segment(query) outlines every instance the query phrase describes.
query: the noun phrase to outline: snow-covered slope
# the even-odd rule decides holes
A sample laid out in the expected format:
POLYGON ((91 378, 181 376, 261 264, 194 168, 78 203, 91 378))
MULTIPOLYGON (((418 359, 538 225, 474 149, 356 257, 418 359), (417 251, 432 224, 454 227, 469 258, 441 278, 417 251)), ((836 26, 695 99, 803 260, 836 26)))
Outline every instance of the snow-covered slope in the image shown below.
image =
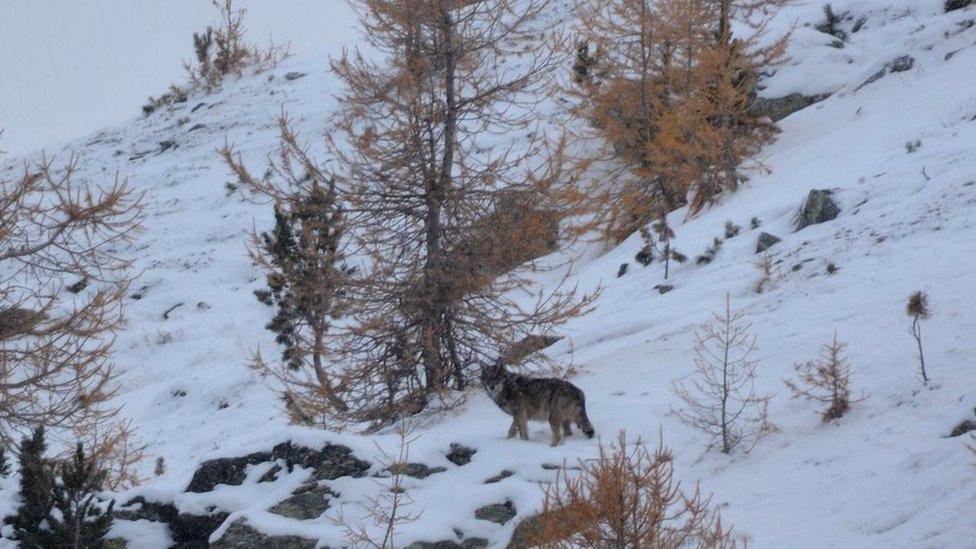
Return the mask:
MULTIPOLYGON (((765 95, 833 93, 830 98, 782 120, 780 139, 765 152, 769 173, 756 173, 742 190, 691 221, 675 211, 676 247, 692 257, 702 251, 730 220, 744 227, 742 234, 727 241, 713 263, 674 268, 666 295, 652 288, 664 281, 660 265, 642 269, 632 261, 641 244, 636 236, 606 253, 588 249, 572 277, 583 290, 604 287, 596 311, 568 325, 565 339, 549 350, 556 358, 573 358, 596 431, 609 441, 621 429, 650 441, 662 434, 676 453, 676 471, 685 484, 698 483, 754 547, 965 547, 975 538, 976 473, 966 437, 946 438, 950 430, 976 407, 976 294, 972 286, 976 252, 976 30, 963 23, 976 17, 972 9, 943 14, 940 0, 833 1, 834 9, 868 19, 842 50, 831 46, 833 38, 802 25, 820 20, 820 4, 810 3, 783 10, 781 28, 797 23, 791 61, 769 80, 765 95), (735 310, 745 312, 759 337, 760 391, 774 393, 770 417, 779 429, 748 454, 705 453, 706 440, 668 413, 678 404, 671 383, 691 374, 694 328, 720 309, 728 292, 735 310), (814 358, 835 333, 849 345, 856 391, 870 394, 841 420, 823 425, 813 404, 791 398, 781 380, 793 376, 792 364, 814 358), (930 382, 920 382, 904 301, 917 288, 929 292, 935 313, 925 326, 930 382), (843 210, 836 220, 793 232, 792 217, 810 189, 832 189, 843 210), (789 277, 764 294, 756 294, 755 243, 761 229, 783 238, 769 251, 789 277), (915 58, 913 68, 861 85, 891 61, 906 54, 915 58), (625 277, 614 277, 623 262, 632 263, 625 277), (763 222, 759 230, 747 229, 752 216, 763 222), (916 139, 922 144, 915 153, 905 150, 916 139), (828 261, 840 270, 827 275, 828 261)), ((269 533, 290 533, 342 545, 337 512, 354 520, 365 495, 379 489, 371 479, 338 479, 329 485, 342 496, 322 518, 300 522, 266 512, 305 479, 301 469, 272 483, 255 484, 262 471, 252 470, 244 484, 204 494, 182 494, 197 465, 208 458, 244 455, 290 439, 320 446, 325 440, 349 446, 359 457, 376 462, 379 447, 393 450, 397 437, 329 433, 289 426, 272 391, 245 365, 256 346, 272 347, 263 326, 271 313, 251 295, 263 280, 245 255, 245 240, 252 227, 268 227, 271 212, 226 187, 232 179, 214 151, 226 141, 236 144, 255 167, 275 148, 275 117, 283 105, 313 146, 318 145, 335 86, 320 57, 298 57, 265 74, 226 84, 223 90, 72 143, 82 156, 81 175, 97 181, 119 171, 147 196, 147 230, 130 250, 141 273, 128 306, 129 324, 117 347, 123 403, 150 455, 165 457, 167 473, 151 479, 151 459, 144 464, 145 484, 133 492, 197 513, 212 504, 240 518, 269 533), (306 72, 304 77, 287 81, 286 72, 306 72)), ((474 392, 462 411, 430 421, 412 447, 410 459, 448 470, 407 484, 420 519, 400 529, 400 541, 453 539, 455 528, 503 547, 518 520, 499 525, 473 517, 478 506, 510 500, 523 518, 539 508, 542 484, 556 477, 550 465, 594 455, 596 443, 576 436, 555 449, 548 446, 548 426, 534 425, 531 442, 504 439, 509 419, 483 395, 474 392), (470 464, 458 467, 443 457, 452 441, 478 449, 470 464), (483 481, 507 469, 515 474, 491 485, 483 481)), ((167 546, 167 534, 155 525, 121 522, 116 529, 137 547, 167 546)), ((7 513, 14 502, 3 497, 0 512, 7 513)))

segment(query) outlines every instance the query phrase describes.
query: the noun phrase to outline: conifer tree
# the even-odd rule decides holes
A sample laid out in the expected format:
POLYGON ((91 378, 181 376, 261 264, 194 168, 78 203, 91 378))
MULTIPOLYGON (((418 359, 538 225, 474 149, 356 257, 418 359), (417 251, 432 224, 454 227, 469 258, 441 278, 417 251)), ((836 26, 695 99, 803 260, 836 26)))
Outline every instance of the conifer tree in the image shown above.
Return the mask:
POLYGON ((47 529, 41 533, 42 546, 61 549, 99 549, 104 547, 104 538, 112 527, 114 501, 109 502, 106 508, 102 508, 103 502, 97 497, 97 493, 102 490, 108 471, 99 469, 95 460, 85 456, 82 443, 78 442, 73 458, 60 464, 59 478, 53 485, 51 500, 58 513, 51 513, 47 518, 47 529))
POLYGON ((42 525, 48 517, 53 506, 52 495, 54 480, 49 461, 44 457, 47 447, 45 440, 45 430, 43 426, 38 426, 30 437, 25 437, 21 443, 19 456, 20 478, 20 495, 21 503, 15 515, 6 518, 5 523, 12 525, 14 538, 19 541, 21 547, 41 547, 43 539, 42 525))
POLYGON ((561 287, 541 295, 523 273, 541 265, 531 261, 582 230, 567 222, 585 211, 587 197, 579 192, 577 166, 567 162, 563 140, 546 141, 533 107, 545 91, 551 73, 566 57, 542 41, 548 0, 499 0, 491 3, 462 0, 354 0, 367 42, 386 57, 378 63, 352 51, 331 64, 345 88, 338 101, 342 106, 329 141, 340 185, 350 202, 350 219, 371 266, 356 294, 355 326, 345 348, 344 388, 358 416, 379 419, 425 408, 430 395, 463 388, 475 377, 478 363, 493 360, 499 351, 529 335, 545 333, 585 310, 589 300, 561 287), (512 300, 515 291, 539 296, 532 304, 512 300), (527 135, 536 136, 523 144, 516 141, 527 135))
POLYGON ((10 466, 9 459, 7 455, 6 448, 0 445, 0 478, 4 478, 10 475, 10 466))
POLYGON ((772 12, 787 0, 600 0, 579 4, 580 22, 577 28, 581 40, 596 47, 601 79, 577 79, 567 88, 577 99, 573 112, 591 121, 591 126, 610 147, 626 176, 618 187, 607 189, 609 235, 618 241, 651 220, 659 207, 669 212, 689 201, 692 215, 715 200, 721 191, 735 191, 743 180, 741 165, 748 160, 755 160, 761 148, 775 136, 775 126, 748 113, 760 69, 781 60, 788 36, 767 43, 763 41, 772 12), (743 22, 749 32, 740 38, 732 36, 732 20, 743 22))
POLYGON ((266 273, 267 288, 254 292, 261 302, 277 309, 266 328, 276 335, 276 341, 282 349, 279 361, 267 362, 258 351, 253 361, 256 368, 280 381, 288 410, 294 420, 304 423, 322 423, 328 415, 345 413, 347 406, 339 395, 334 380, 340 373, 331 368, 334 358, 333 348, 338 345, 332 324, 347 311, 346 297, 352 283, 353 270, 345 263, 346 218, 333 178, 314 161, 290 128, 288 119, 283 113, 279 119, 280 145, 278 159, 272 162, 267 172, 274 177, 258 179, 252 176, 230 147, 223 148, 222 156, 238 177, 251 191, 273 202, 275 222, 272 231, 252 234, 251 257, 266 273))

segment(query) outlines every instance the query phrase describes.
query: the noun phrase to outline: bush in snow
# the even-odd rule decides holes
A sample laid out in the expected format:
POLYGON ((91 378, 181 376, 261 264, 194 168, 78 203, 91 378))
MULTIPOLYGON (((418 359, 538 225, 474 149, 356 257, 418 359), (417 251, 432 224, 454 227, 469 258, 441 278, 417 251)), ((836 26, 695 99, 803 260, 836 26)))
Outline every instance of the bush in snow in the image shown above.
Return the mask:
POLYGON ((35 429, 30 437, 25 437, 20 444, 19 461, 20 485, 20 504, 15 515, 6 518, 4 522, 12 526, 14 539, 19 541, 22 547, 42 547, 42 524, 48 516, 52 507, 52 495, 54 480, 49 462, 44 455, 47 448, 44 428, 42 426, 35 429))
POLYGON ((252 68, 257 72, 276 65, 280 60, 287 56, 287 48, 278 47, 272 44, 265 49, 246 43, 244 35, 245 30, 244 23, 246 10, 236 8, 231 0, 211 0, 214 7, 218 10, 220 21, 217 27, 208 26, 203 33, 193 33, 193 41, 196 64, 188 63, 184 64, 192 83, 209 90, 219 86, 224 77, 231 74, 242 75, 245 69, 252 68))
POLYGON ((97 461, 91 457, 86 457, 82 444, 78 442, 73 458, 61 463, 59 467, 59 477, 53 484, 51 498, 53 510, 47 517, 47 526, 41 536, 44 541, 41 547, 56 547, 60 549, 98 549, 104 546, 104 539, 111 528, 113 521, 112 512, 115 501, 110 501, 107 505, 96 496, 103 488, 108 472, 98 468, 97 461))
POLYGON ((783 281, 788 277, 788 273, 781 272, 774 262, 772 256, 768 253, 762 253, 753 263, 759 272, 761 277, 755 282, 754 289, 756 293, 761 294, 771 289, 778 283, 783 281))
POLYGON ((757 394, 755 383, 759 363, 749 357, 757 350, 756 336, 751 333, 751 325, 744 321, 742 313, 732 313, 728 294, 725 314, 714 314, 711 322, 703 324, 697 329, 694 350, 695 371, 691 382, 675 382, 674 391, 683 403, 682 407, 672 411, 683 422, 709 436, 709 449, 719 447, 723 453, 729 454, 741 446, 748 452, 761 437, 774 430, 768 419, 768 407, 771 396, 757 394))
POLYGON ((641 547, 671 549, 686 547, 711 547, 734 548, 745 544, 723 525, 719 515, 698 490, 686 492, 675 478, 672 452, 660 441, 653 453, 641 439, 629 445, 622 431, 615 446, 606 447, 601 443, 598 457, 593 460, 580 460, 580 474, 569 474, 561 469, 557 480, 546 488, 543 509, 532 528, 525 536, 528 546, 554 548, 596 547, 617 548, 634 548, 641 547))
POLYGON ((823 5, 824 20, 815 27, 818 31, 831 35, 842 41, 846 41, 848 37, 846 32, 838 27, 844 19, 846 14, 836 14, 833 9, 830 3, 823 5))
POLYGON ((866 395, 852 401, 850 388, 851 374, 851 366, 844 352, 846 344, 838 341, 835 333, 833 342, 823 346, 821 357, 817 360, 794 365, 799 377, 799 382, 783 380, 795 397, 805 397, 827 405, 822 414, 823 421, 827 422, 839 418, 845 414, 853 403, 863 401, 866 395))
POLYGON ((925 384, 929 379, 927 375, 922 342, 921 321, 929 318, 930 312, 927 293, 921 291, 917 291, 910 294, 906 307, 906 314, 913 320, 909 331, 917 345, 917 352, 920 365, 920 371, 925 384))
POLYGON ((696 259, 696 263, 699 265, 703 265, 711 263, 717 255, 717 254, 721 249, 724 242, 721 238, 715 237, 712 244, 700 255, 696 259))
POLYGON ((724 235, 726 240, 733 238, 739 234, 741 230, 741 226, 734 224, 731 220, 727 220, 724 229, 724 235))
POLYGON ((662 215, 659 219, 652 224, 653 234, 646 227, 642 227, 640 232, 644 245, 635 257, 638 262, 645 266, 649 265, 656 256, 664 262, 665 269, 664 277, 667 281, 671 260, 681 264, 687 261, 687 257, 672 246, 671 242, 675 235, 674 231, 668 223, 666 215, 662 215))

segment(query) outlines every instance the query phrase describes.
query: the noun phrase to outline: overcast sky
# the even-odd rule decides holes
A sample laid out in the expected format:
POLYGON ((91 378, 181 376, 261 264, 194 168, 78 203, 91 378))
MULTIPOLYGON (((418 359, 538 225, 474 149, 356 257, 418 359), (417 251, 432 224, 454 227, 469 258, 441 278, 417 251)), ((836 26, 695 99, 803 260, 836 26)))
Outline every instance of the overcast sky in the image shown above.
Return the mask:
MULTIPOLYGON (((66 141, 137 116, 147 97, 165 91, 169 84, 184 80, 182 61, 192 56, 192 33, 205 27, 216 16, 209 0, 0 0, 0 128, 4 129, 0 149, 19 154, 43 148, 54 148, 66 141)), ((354 19, 344 0, 237 0, 237 4, 248 9, 249 37, 262 44, 272 36, 276 42, 289 42, 297 54, 338 49, 355 35, 351 33, 324 32, 322 22, 327 20, 332 28, 353 27, 354 19), (349 25, 335 25, 336 19, 346 19, 349 25)))

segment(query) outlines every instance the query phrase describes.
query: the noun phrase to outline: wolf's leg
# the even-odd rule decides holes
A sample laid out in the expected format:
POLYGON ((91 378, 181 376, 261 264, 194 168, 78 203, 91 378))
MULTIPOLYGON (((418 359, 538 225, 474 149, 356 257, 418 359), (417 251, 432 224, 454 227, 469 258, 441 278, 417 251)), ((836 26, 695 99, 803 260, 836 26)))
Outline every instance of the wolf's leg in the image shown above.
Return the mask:
POLYGON ((554 415, 550 415, 549 422, 551 428, 552 434, 551 446, 554 447, 558 445, 561 439, 560 433, 561 431, 561 422, 558 417, 554 415))
POLYGON ((572 436, 571 421, 569 420, 565 420, 562 424, 563 428, 563 432, 565 436, 572 436))
POLYGON ((514 438, 519 428, 518 415, 514 413, 512 423, 508 431, 507 438, 510 439, 514 438))
POLYGON ((519 410, 517 415, 518 427, 520 434, 521 439, 528 441, 529 439, 528 422, 527 424, 528 418, 527 413, 523 410, 519 410))

